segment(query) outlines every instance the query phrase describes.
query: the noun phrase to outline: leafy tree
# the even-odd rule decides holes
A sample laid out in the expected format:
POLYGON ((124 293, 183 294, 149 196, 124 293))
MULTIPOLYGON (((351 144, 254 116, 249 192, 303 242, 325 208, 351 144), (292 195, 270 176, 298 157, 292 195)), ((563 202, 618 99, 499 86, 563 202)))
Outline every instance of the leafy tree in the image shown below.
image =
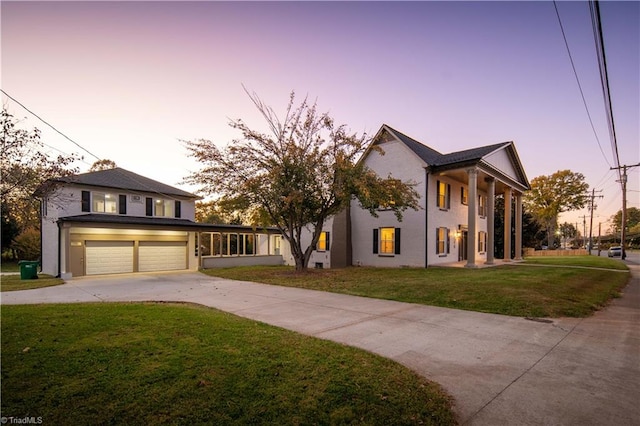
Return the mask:
POLYGON ((112 169, 117 168, 117 164, 113 161, 108 159, 101 159, 93 163, 89 170, 89 172, 93 172, 97 171, 108 170, 112 169))
POLYGON ((18 236, 14 240, 13 246, 18 258, 25 260, 37 260, 40 255, 40 233, 37 229, 30 227, 25 230, 18 236))
POLYGON ((230 121, 230 126, 240 131, 243 136, 220 149, 210 140, 183 141, 191 155, 203 164, 203 168, 186 178, 186 182, 201 186, 201 194, 216 194, 225 202, 246 207, 247 212, 264 224, 276 226, 290 245, 297 271, 306 270, 312 252, 317 243, 325 221, 348 206, 354 196, 374 217, 378 207, 384 205, 393 210, 399 220, 407 208, 418 209, 418 195, 412 183, 403 182, 392 177, 382 178, 358 161, 369 145, 369 140, 366 135, 349 134, 345 125, 336 126, 333 119, 326 113, 319 113, 315 104, 309 104, 306 99, 295 107, 293 91, 284 118, 280 119, 273 109, 262 102, 255 93, 248 95, 267 123, 270 133, 266 134, 252 129, 240 119, 230 121), (311 243, 303 248, 301 240, 306 228, 312 233, 311 243))
POLYGON ((70 169, 71 164, 79 158, 75 155, 51 157, 44 148, 44 144, 40 140, 40 131, 36 128, 30 131, 19 128, 14 117, 3 108, 0 118, 2 131, 0 139, 0 173, 2 177, 0 181, 0 201, 2 205, 3 249, 10 249, 16 235, 31 227, 39 229, 39 204, 33 194, 38 190, 45 194, 54 189, 54 183, 44 183, 51 178, 77 173, 78 169, 70 169), (5 235, 5 225, 12 230, 5 235))
POLYGON ((205 223, 224 224, 233 224, 237 225, 246 224, 252 224, 250 218, 243 217, 243 213, 241 210, 235 209, 235 206, 230 206, 222 200, 211 200, 209 201, 197 201, 195 207, 195 218, 197 222, 205 223))
MULTIPOLYGON (((630 207, 626 209, 626 224, 628 231, 636 227, 640 224, 640 209, 634 207, 630 207)), ((619 210, 616 214, 611 217, 610 221, 613 229, 615 233, 620 233, 622 226, 621 227, 622 217, 622 210, 619 210)))
MULTIPOLYGON (((496 258, 504 258, 504 196, 498 196, 495 198, 494 233, 494 254, 496 258)), ((523 247, 540 247, 538 235, 540 230, 540 225, 527 210, 523 207, 522 236, 522 241, 523 247)), ((512 239, 511 243, 512 257, 515 257, 515 218, 512 214, 511 233, 512 239)), ((512 208, 515 212, 515 201, 512 201, 512 208)))
POLYGON ((541 176, 534 178, 531 182, 531 190, 525 193, 524 200, 525 206, 546 229, 548 246, 552 248, 558 216, 563 212, 581 209, 585 206, 588 200, 588 185, 585 181, 584 175, 566 170, 560 170, 548 176, 541 176))

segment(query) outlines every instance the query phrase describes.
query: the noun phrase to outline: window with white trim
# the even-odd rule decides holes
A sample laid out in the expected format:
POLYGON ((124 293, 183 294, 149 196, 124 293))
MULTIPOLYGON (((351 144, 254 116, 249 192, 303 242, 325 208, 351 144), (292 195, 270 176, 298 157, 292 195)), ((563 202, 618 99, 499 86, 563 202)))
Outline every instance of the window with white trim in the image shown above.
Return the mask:
POLYGON ((373 229, 373 253, 382 256, 392 256, 400 254, 401 244, 401 228, 385 227, 373 229))
POLYGON ((316 247, 317 252, 318 251, 328 251, 330 246, 330 232, 322 231, 320 234, 316 247))
POLYGON ((394 254, 395 242, 395 228, 380 228, 380 254, 394 254))
POLYGON ((446 210, 450 209, 450 194, 451 188, 450 184, 443 182, 438 180, 436 183, 437 187, 437 193, 436 206, 441 209, 446 210))
POLYGON ((117 207, 118 199, 118 195, 116 194, 110 193, 92 192, 92 212, 103 213, 110 213, 114 214, 118 211, 117 207))
POLYGON ((436 228, 436 254, 441 255, 445 255, 449 253, 449 229, 445 227, 436 228))
POLYGON ((466 187, 462 186, 461 189, 461 204, 464 205, 468 205, 468 190, 466 187))
POLYGON ((478 236, 478 252, 481 253, 486 253, 487 247, 487 233, 484 231, 479 231, 478 236))
POLYGON ((487 196, 483 195, 480 195, 479 198, 478 210, 479 216, 484 217, 488 216, 487 215, 487 196))

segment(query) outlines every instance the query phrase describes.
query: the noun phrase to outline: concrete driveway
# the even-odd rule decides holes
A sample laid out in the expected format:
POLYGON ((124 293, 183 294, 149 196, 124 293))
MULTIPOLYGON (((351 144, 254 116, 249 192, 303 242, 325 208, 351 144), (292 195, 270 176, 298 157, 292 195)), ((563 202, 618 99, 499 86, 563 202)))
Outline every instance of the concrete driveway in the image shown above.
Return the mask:
POLYGON ((557 318, 550 322, 538 322, 521 318, 456 310, 260 284, 219 279, 196 273, 143 274, 75 279, 62 286, 17 292, 2 293, 2 304, 133 301, 178 301, 198 303, 309 335, 358 347, 392 359, 441 384, 455 399, 455 409, 461 424, 488 425, 640 425, 640 270, 636 261, 632 263, 634 277, 621 298, 605 309, 586 319, 557 318))

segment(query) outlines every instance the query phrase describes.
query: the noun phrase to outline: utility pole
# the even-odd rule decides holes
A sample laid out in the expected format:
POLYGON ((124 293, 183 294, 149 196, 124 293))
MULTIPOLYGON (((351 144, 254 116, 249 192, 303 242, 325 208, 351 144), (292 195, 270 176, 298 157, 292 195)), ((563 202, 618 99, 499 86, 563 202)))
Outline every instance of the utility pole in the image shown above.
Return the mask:
POLYGON ((609 168, 612 170, 614 169, 618 170, 622 169, 623 171, 618 182, 620 182, 622 186, 622 201, 621 224, 621 259, 626 259, 625 240, 626 242, 626 195, 627 173, 627 169, 640 166, 640 163, 629 166, 627 165, 609 168))
POLYGON ((598 236, 598 256, 600 256, 601 248, 602 245, 601 240, 601 222, 599 222, 599 224, 598 231, 599 229, 598 236))
POLYGON ((586 229, 586 220, 587 216, 585 215, 578 217, 583 219, 583 243, 586 244, 586 234, 587 236, 586 229))
MULTIPOLYGON (((592 189, 592 193, 590 197, 591 198, 590 205, 590 226, 588 252, 590 256, 593 244, 592 238, 593 230, 593 214, 595 206, 595 201, 594 201, 596 197, 595 193, 595 189, 592 189)), ((603 198, 602 194, 597 196, 599 198, 603 198)), ((602 193, 602 190, 597 191, 602 193)))

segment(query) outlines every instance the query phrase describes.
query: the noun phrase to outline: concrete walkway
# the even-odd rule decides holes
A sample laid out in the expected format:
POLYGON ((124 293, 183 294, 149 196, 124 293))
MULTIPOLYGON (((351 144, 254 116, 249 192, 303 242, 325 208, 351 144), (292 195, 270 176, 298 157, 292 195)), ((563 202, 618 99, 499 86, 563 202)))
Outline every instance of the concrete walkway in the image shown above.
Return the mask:
POLYGON ((75 279, 61 286, 1 294, 3 304, 129 301, 180 301, 197 303, 306 334, 358 347, 390 358, 441 384, 455 399, 455 410, 461 424, 482 425, 640 425, 640 268, 632 264, 634 277, 623 296, 607 308, 586 319, 561 318, 546 323, 521 318, 448 309, 292 288, 218 279, 197 273, 145 274, 75 279))

